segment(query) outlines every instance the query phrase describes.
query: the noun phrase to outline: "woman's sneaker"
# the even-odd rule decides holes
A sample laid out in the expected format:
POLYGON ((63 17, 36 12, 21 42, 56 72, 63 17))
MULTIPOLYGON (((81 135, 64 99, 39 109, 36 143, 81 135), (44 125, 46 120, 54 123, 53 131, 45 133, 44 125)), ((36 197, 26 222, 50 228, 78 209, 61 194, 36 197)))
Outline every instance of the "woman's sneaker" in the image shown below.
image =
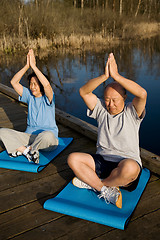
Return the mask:
POLYGON ((122 208, 122 195, 120 190, 118 189, 120 188, 114 187, 108 187, 104 186, 101 191, 101 193, 97 196, 100 198, 102 198, 103 197, 106 202, 107 203, 111 203, 115 205, 119 208, 122 208))
POLYGON ((95 190, 94 191, 96 190, 90 186, 76 177, 74 177, 72 181, 73 185, 79 188, 83 188, 91 190, 95 190))
POLYGON ((30 150, 25 156, 28 160, 29 162, 33 162, 37 164, 39 163, 39 151, 38 150, 35 150, 31 152, 30 150))
POLYGON ((39 151, 37 150, 33 150, 35 151, 31 151, 29 152, 32 158, 32 161, 37 164, 39 163, 39 151))
POLYGON ((19 151, 15 151, 17 152, 10 153, 9 156, 14 158, 22 155, 23 154, 19 151))

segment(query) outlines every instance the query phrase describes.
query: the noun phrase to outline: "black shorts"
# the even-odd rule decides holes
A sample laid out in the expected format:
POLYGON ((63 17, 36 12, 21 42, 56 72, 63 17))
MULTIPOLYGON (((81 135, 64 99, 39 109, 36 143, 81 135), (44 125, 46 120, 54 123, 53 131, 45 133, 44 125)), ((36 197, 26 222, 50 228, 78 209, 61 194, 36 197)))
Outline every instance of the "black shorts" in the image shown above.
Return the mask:
MULTIPOLYGON (((100 179, 104 179, 108 177, 112 171, 114 169, 118 166, 119 162, 113 162, 104 160, 104 159, 101 155, 97 154, 91 154, 91 155, 93 158, 95 162, 95 169, 96 173, 100 179)), ((139 180, 142 170, 141 166, 139 164, 140 168, 140 172, 136 180, 132 181, 134 182, 129 183, 129 185, 125 187, 120 187, 126 190, 131 192, 131 191, 135 190, 138 184, 139 180)))

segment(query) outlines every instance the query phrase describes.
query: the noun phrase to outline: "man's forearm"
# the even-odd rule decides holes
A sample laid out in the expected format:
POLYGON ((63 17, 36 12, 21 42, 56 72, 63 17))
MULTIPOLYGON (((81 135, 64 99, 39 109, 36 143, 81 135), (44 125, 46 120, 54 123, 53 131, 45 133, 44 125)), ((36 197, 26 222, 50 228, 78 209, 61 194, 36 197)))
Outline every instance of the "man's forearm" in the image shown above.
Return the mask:
POLYGON ((102 75, 96 78, 89 80, 85 85, 80 88, 80 94, 85 94, 83 95, 88 94, 92 92, 101 84, 105 81, 107 80, 107 78, 105 74, 102 75))
POLYGON ((116 81, 123 87, 132 94, 137 97, 141 97, 139 98, 143 97, 146 92, 144 88, 143 88, 135 82, 131 80, 125 78, 119 74, 116 74, 114 78, 115 82, 116 81))

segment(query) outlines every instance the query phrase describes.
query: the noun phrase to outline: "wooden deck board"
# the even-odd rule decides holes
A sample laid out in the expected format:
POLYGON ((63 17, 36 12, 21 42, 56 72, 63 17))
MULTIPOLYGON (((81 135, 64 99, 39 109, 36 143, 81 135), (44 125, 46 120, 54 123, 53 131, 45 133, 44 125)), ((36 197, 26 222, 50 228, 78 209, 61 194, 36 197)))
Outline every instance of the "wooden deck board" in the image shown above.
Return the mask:
MULTIPOLYGON (((65 170, 69 169, 67 162, 67 157, 69 153, 68 153, 67 149, 66 150, 63 154, 65 155, 61 156, 57 156, 43 171, 44 172, 36 173, 31 173, 20 171, 15 171, 17 170, 11 171, 6 171, 3 173, 2 171, 0 178, 1 182, 0 187, 0 192, 14 187, 17 186, 23 185, 23 184, 31 182, 42 178, 43 177, 52 175, 56 173, 59 173, 65 170)), ((81 150, 81 148, 78 148, 78 144, 75 148, 73 145, 75 151, 81 150)), ((85 150, 89 150, 93 151, 93 148, 89 148, 85 150)))
MULTIPOLYGON (((77 218, 68 217, 61 214, 52 213, 49 211, 42 209, 38 201, 34 201, 34 202, 26 204, 26 205, 19 208, 16 208, 11 211, 4 213, 1 217, 0 224, 4 230, 0 233, 8 237, 15 236, 17 228, 26 233, 22 235, 23 239, 26 239, 32 235, 35 236, 41 232, 42 228, 45 228, 48 233, 55 231, 51 239, 55 239, 62 236, 67 235, 69 239, 76 239, 76 235, 80 235, 79 230, 85 228, 83 233, 90 238, 97 236, 101 234, 106 234, 106 231, 112 229, 103 225, 103 229, 100 224, 96 224, 87 221, 81 220, 77 220, 77 218), (60 231, 57 236, 56 230, 61 228, 62 226, 64 231, 60 231), (91 227, 95 230, 94 231, 90 231, 91 227), (70 223, 70 227, 68 227, 69 221, 70 223), (85 227, 87 223, 87 228, 85 227), (97 225, 96 230, 95 225, 97 225), (77 226, 74 225, 77 224, 77 226)), ((156 188, 153 187, 153 183, 149 183, 146 191, 141 200, 142 205, 139 204, 132 218, 130 223, 136 221, 144 216, 149 215, 157 211, 154 206, 154 202, 160 207, 160 195, 156 192, 156 188), (154 194, 153 203, 150 207, 150 197, 151 199, 154 194)), ((50 198, 46 195, 39 192, 39 197, 41 194, 41 204, 45 199, 50 198)), ((43 237, 43 231, 42 234, 43 238, 45 239, 45 234, 43 237)), ((83 237, 78 239, 84 239, 83 237)))
MULTIPOLYGON (((145 239, 159 239, 159 234, 160 194, 160 181, 159 176, 152 175, 148 184, 145 190, 126 230, 124 231, 105 226, 91 222, 53 212, 43 209, 42 205, 46 199, 53 197, 72 179, 73 175, 67 164, 67 157, 70 152, 78 151, 89 152, 95 152, 95 142, 89 139, 83 135, 67 127, 63 127, 62 123, 58 123, 60 137, 73 137, 75 140, 40 173, 30 173, 5 169, 0 169, 0 235, 0 239, 17 239, 15 240, 26 239, 44 239, 48 240, 53 239, 105 239, 138 239, 136 240, 145 239)), ((24 130, 26 126, 26 115, 27 111, 26 106, 18 103, 14 100, 0 93, 0 127, 8 127, 15 128, 18 130, 24 130)))
POLYGON ((103 239, 112 240, 116 237, 117 240, 126 239, 135 240, 143 240, 141 239, 150 240, 158 240, 159 238, 159 222, 160 210, 159 210, 147 215, 145 215, 135 221, 131 222, 127 229, 123 232, 122 230, 121 232, 117 230, 112 231, 108 232, 107 233, 92 239, 101 240, 105 240, 103 239), (150 219, 148 218, 151 217, 150 219))

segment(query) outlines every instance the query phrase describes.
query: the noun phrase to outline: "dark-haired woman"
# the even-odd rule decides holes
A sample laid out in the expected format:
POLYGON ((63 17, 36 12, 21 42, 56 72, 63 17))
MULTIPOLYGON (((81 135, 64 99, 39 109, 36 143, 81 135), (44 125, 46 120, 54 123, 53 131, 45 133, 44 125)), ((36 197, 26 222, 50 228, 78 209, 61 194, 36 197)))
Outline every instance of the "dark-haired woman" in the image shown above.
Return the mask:
POLYGON ((16 92, 19 94, 19 100, 28 104, 27 128, 25 132, 21 132, 14 130, 6 128, 0 128, 0 139, 3 143, 8 153, 12 157, 16 157, 23 154, 28 160, 39 164, 39 149, 42 149, 48 151, 52 150, 57 147, 58 143, 58 128, 56 124, 55 117, 55 96, 49 81, 45 75, 37 68, 34 53, 32 49, 27 53, 27 64, 12 78, 11 83, 16 92), (23 76, 31 66, 33 73, 28 76, 29 84, 29 89, 21 85, 20 81, 23 76))

